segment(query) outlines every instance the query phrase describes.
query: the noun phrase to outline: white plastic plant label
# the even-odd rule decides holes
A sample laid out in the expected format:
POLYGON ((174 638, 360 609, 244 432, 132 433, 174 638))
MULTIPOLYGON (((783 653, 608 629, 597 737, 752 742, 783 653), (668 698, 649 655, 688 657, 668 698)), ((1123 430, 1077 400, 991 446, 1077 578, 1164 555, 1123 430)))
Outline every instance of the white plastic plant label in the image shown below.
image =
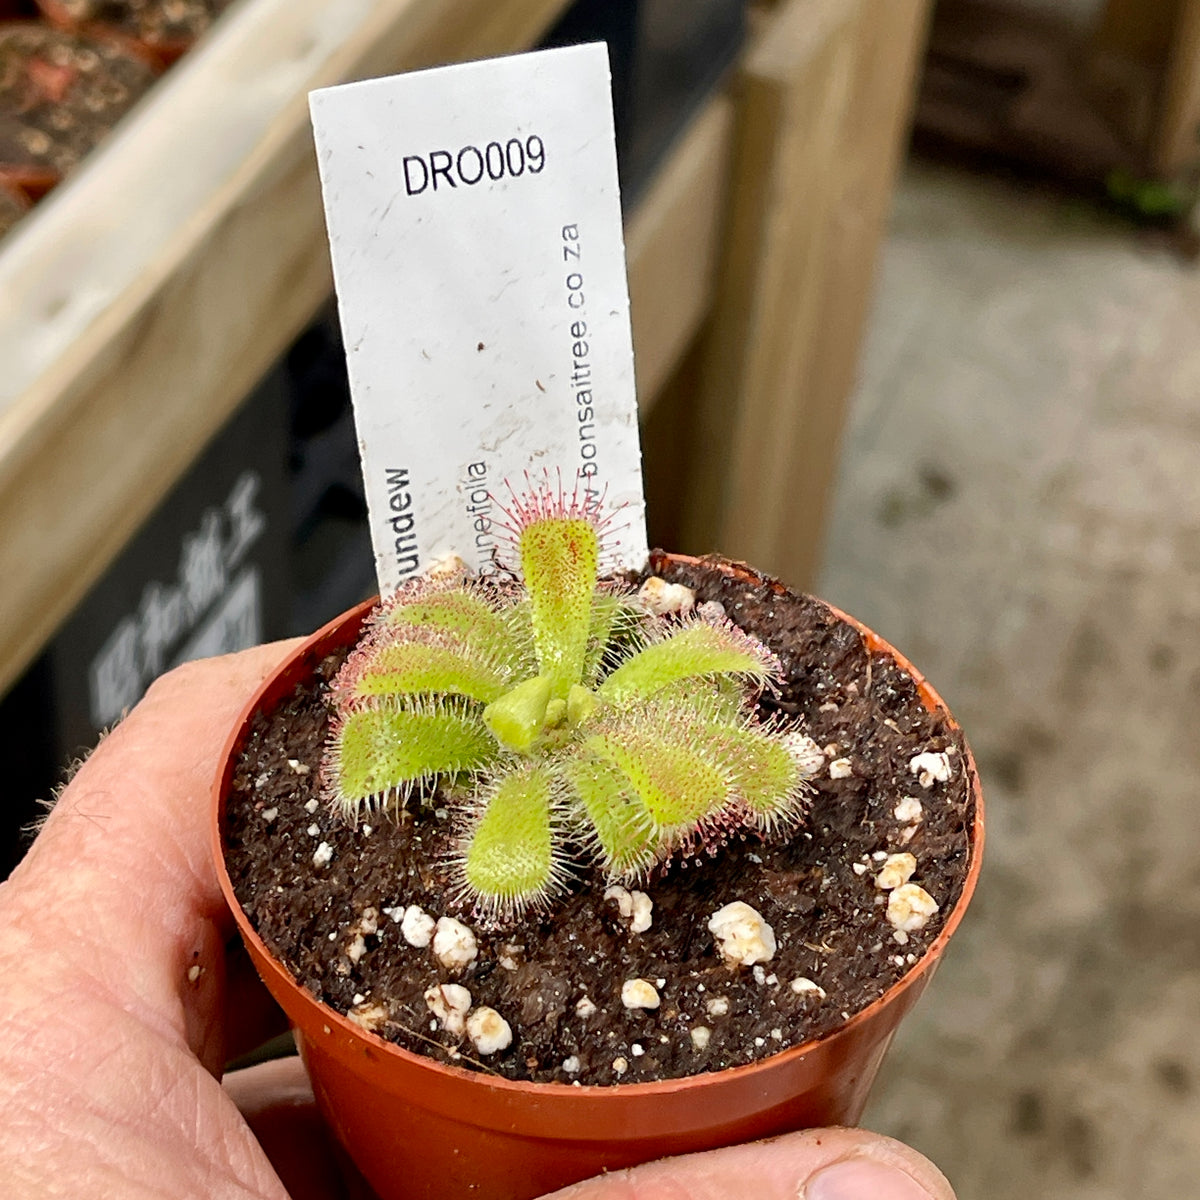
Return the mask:
POLYGON ((456 553, 477 571, 493 570, 505 540, 503 504, 530 479, 584 498, 602 497, 613 518, 609 550, 614 565, 642 566, 647 553, 629 309, 606 47, 596 43, 447 67, 316 91, 310 101, 380 587, 384 594, 443 554, 456 553))

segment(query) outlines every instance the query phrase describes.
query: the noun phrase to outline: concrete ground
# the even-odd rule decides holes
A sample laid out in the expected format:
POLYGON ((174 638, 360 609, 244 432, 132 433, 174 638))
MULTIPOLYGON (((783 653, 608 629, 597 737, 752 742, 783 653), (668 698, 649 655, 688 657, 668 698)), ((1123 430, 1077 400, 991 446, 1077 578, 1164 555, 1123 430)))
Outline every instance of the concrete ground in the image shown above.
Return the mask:
POLYGON ((853 404, 819 592, 879 630, 920 665, 960 717, 979 759, 989 813, 988 852, 976 901, 929 991, 897 1039, 864 1122, 912 1143, 940 1163, 964 1200, 1172 1200, 1198 1194, 1200 1154, 1200 269, 1186 267, 1084 204, 1010 183, 920 164, 910 167, 899 189, 858 393, 853 404))

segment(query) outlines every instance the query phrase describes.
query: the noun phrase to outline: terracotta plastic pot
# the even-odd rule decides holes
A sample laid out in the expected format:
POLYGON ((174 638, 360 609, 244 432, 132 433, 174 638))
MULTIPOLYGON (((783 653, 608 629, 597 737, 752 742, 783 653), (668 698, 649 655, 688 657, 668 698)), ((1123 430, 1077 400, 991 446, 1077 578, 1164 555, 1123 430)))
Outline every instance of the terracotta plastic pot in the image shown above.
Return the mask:
MULTIPOLYGON (((370 601, 336 619, 306 642, 254 696, 227 743, 223 768, 214 786, 213 836, 220 881, 256 968, 291 1021, 323 1115, 359 1170, 383 1200, 476 1198, 480 1200, 524 1200, 599 1173, 663 1157, 739 1143, 806 1127, 853 1124, 859 1119, 873 1080, 899 1023, 924 990, 967 907, 978 877, 983 841, 983 804, 974 762, 966 751, 975 807, 968 873, 961 895, 937 937, 917 964, 880 998, 828 1035, 746 1066, 664 1082, 590 1087, 509 1081, 442 1064, 394 1046, 318 1002, 272 956, 243 914, 224 867, 222 829, 226 792, 255 712, 272 707, 312 680, 315 668, 328 653, 354 640, 371 606, 370 601)), ((949 714, 939 696, 906 660, 875 634, 833 610, 862 632, 870 649, 891 655, 912 676, 928 709, 949 714)), ((734 574, 757 583, 764 579, 740 564, 726 564, 734 574)))

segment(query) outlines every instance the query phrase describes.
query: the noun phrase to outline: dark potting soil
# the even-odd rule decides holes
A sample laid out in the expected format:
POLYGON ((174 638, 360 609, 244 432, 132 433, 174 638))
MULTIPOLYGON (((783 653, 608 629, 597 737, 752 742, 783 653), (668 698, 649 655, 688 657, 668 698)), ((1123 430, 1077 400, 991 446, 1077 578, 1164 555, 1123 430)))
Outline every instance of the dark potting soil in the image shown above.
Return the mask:
POLYGON ((453 822, 436 798, 423 810, 414 798, 400 820, 378 818, 354 830, 315 799, 329 713, 322 693, 339 662, 322 663, 318 690, 295 694, 275 712, 260 714, 235 777, 227 814, 227 864, 239 899, 265 943, 314 996, 409 1050, 516 1079, 604 1084, 672 1078, 747 1063, 826 1033, 873 1001, 915 965, 961 894, 968 866, 974 800, 961 738, 922 706, 914 681, 885 655, 868 653, 860 634, 814 598, 781 592, 776 584, 734 580, 708 566, 671 565, 655 558, 656 573, 696 588, 698 602, 717 600, 732 620, 770 645, 785 665, 786 685, 760 704, 790 714, 826 753, 807 823, 782 844, 737 837, 710 857, 676 863, 641 887, 653 902, 650 928, 635 934, 594 870, 547 916, 505 931, 490 931, 448 900, 443 860, 453 845, 453 822), (513 1035, 509 1048, 483 1058, 466 1037, 449 1035, 426 1006, 425 990, 447 982, 464 985, 474 1006, 491 1006, 510 1023, 513 1035), (727 966, 707 926, 712 913, 736 899, 753 906, 773 929, 778 947, 771 960, 751 968, 727 966), (452 916, 473 928, 479 942, 475 962, 458 974, 403 937, 399 918, 413 904, 432 917, 452 916), (887 919, 888 893, 875 882, 886 857, 903 851, 916 857, 915 882, 940 906, 925 927, 902 935, 887 919), (951 777, 924 785, 911 765, 915 755, 947 751, 951 777), (649 981, 662 999, 657 1009, 625 1008, 621 985, 634 978, 649 981))

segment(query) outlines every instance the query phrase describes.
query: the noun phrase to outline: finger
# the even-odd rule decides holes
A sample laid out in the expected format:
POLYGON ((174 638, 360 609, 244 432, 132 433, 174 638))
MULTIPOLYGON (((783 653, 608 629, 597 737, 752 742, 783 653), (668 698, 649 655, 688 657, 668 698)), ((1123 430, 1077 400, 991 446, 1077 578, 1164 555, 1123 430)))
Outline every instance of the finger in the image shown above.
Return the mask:
POLYGON ((224 1060, 223 1007, 225 944, 233 929, 216 881, 209 845, 208 797, 222 749, 238 714, 261 681, 296 643, 277 643, 234 655, 187 664, 159 679, 128 717, 105 739, 67 787, 26 858, 7 884, 5 900, 17 928, 40 929, 48 923, 57 930, 55 950, 65 977, 89 981, 92 990, 112 996, 152 1028, 181 1035, 212 1071, 224 1060), (105 950, 113 945, 129 948, 117 956, 105 950))
POLYGON ((762 1142, 666 1160, 589 1180, 555 1193, 544 1200, 738 1200, 750 1196, 758 1200, 954 1200, 954 1193, 943 1175, 923 1157, 903 1144, 864 1130, 839 1128, 803 1131, 762 1142))
POLYGON ((293 1200, 338 1200, 349 1195, 335 1156, 335 1149, 325 1125, 318 1113, 310 1083, 299 1058, 292 1056, 229 1073, 222 1083, 240 1110, 293 1200))

